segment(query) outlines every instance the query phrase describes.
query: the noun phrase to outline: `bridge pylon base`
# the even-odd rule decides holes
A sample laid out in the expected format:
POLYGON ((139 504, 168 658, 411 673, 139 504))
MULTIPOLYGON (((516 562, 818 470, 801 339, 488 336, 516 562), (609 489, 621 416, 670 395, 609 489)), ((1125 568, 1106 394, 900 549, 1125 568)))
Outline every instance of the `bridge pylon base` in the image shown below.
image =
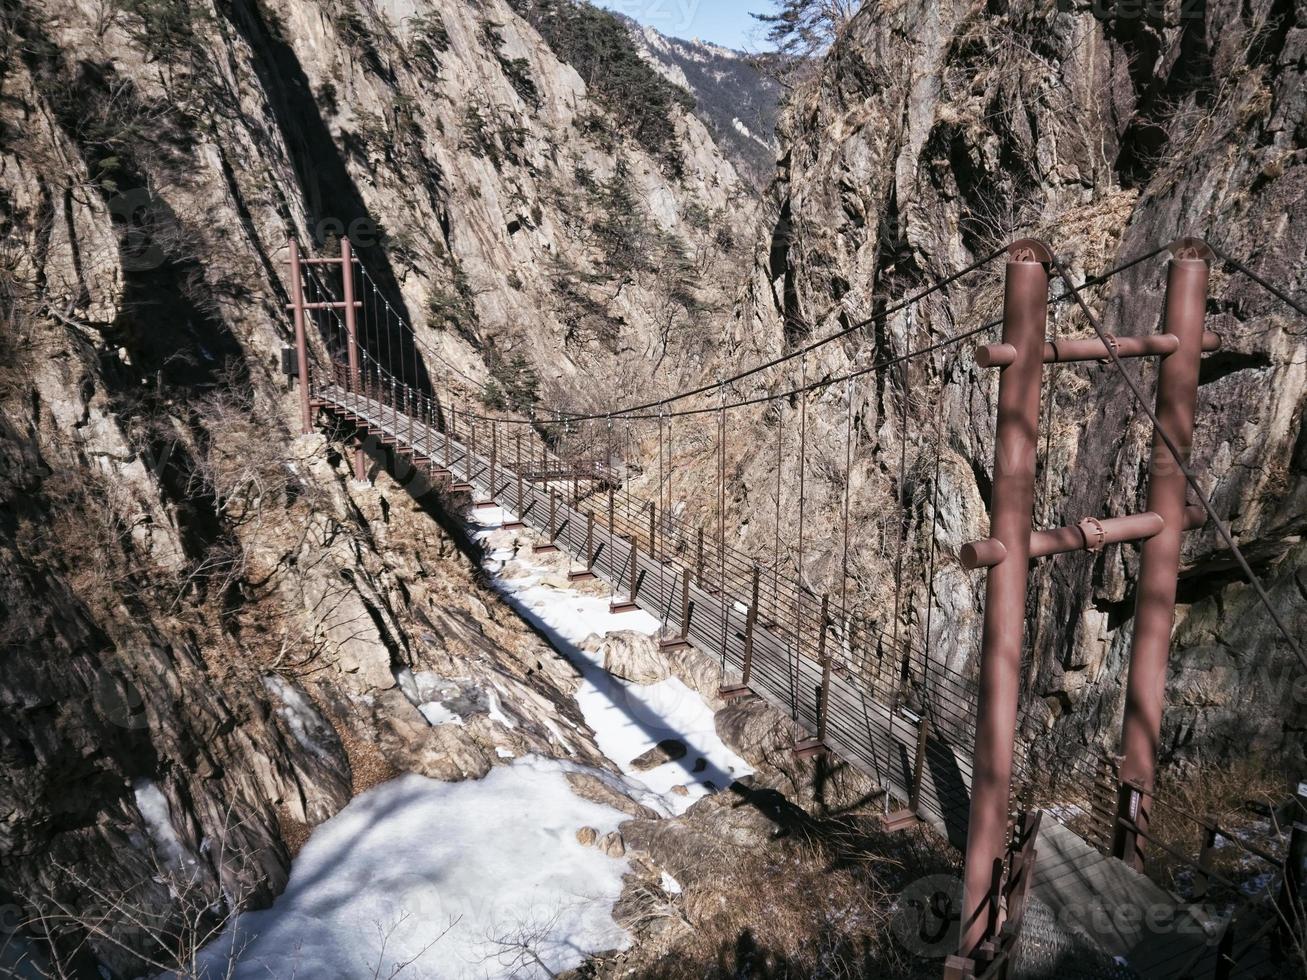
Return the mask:
POLYGON ((718 693, 719 698, 728 701, 741 700, 754 697, 756 696, 752 689, 745 685, 741 684, 720 687, 718 693))
POLYGON ((803 759, 826 755, 830 753, 829 747, 822 741, 815 739, 809 739, 796 743, 793 749, 795 755, 799 758, 803 759))

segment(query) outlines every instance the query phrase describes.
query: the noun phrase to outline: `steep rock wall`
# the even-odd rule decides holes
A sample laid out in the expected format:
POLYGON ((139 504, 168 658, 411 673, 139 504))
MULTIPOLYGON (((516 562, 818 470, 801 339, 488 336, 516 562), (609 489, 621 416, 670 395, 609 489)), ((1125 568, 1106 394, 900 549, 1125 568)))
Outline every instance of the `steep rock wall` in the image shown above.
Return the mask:
MULTIPOLYGON (((772 351, 844 328, 1022 234, 1041 237, 1084 278, 1184 235, 1206 236, 1300 297, 1307 291, 1303 244, 1292 231, 1307 202, 1305 39, 1302 5, 1213 3, 1102 14, 1097 4, 867 3, 837 40, 819 71, 792 99, 783 124, 782 166, 773 195, 774 232, 760 248, 745 331, 769 339, 772 351)), ((972 365, 968 345, 860 379, 851 395, 859 440, 853 476, 853 587, 864 606, 887 618, 899 527, 875 527, 887 501, 899 499, 899 454, 905 457, 909 591, 904 627, 923 641, 928 604, 933 606, 932 658, 941 665, 975 676, 983 579, 956 566, 957 548, 984 533, 996 379, 972 365), (933 598, 923 588, 933 534, 940 559, 933 598)), ((1301 538, 1307 514, 1301 435, 1306 384, 1302 319, 1251 282, 1218 265, 1213 275, 1208 327, 1224 336, 1224 349, 1204 362, 1194 462, 1203 482, 1298 636, 1307 616, 1301 538)), ((1254 748, 1301 761, 1305 705, 1299 667, 1210 528, 1187 536, 1162 755, 1169 760, 1230 759, 1254 748)), ((1123 548, 1040 563, 1033 569, 1024 724, 1050 747, 1114 743, 1122 708, 1138 552, 1123 548)), ((1109 366, 1050 369, 1052 427, 1041 464, 1036 520, 1043 527, 1143 509, 1150 428, 1109 366)), ((1002 262, 809 358, 808 381, 933 343, 999 314, 1002 262)), ((836 525, 842 500, 847 392, 842 386, 812 397, 810 527, 836 525)), ((1093 293, 1107 329, 1124 335, 1160 329, 1164 256, 1133 268, 1093 293)), ((770 546, 776 501, 765 466, 745 460, 738 465, 736 503, 755 547, 770 546)), ((839 587, 840 544, 818 533, 809 541, 806 574, 815 588, 839 587)), ((1051 333, 1083 336, 1090 327, 1070 303, 1053 308, 1051 333)), ((775 415, 754 420, 763 438, 775 441, 775 415)), ((791 505, 798 476, 790 464, 781 491, 791 505)), ((1153 367, 1131 365, 1149 392, 1153 367)))

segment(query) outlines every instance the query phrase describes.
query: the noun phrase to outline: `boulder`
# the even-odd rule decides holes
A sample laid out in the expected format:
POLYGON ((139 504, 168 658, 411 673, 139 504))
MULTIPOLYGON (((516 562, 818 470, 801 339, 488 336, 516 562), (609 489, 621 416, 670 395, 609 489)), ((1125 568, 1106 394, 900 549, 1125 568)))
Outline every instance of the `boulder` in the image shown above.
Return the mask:
POLYGON ((603 668, 614 676, 638 684, 653 684, 672 676, 667 660, 654 638, 648 635, 633 631, 620 631, 603 636, 593 635, 583 642, 583 649, 600 655, 603 668))
POLYGON ((684 757, 688 750, 685 744, 678 739, 665 739, 646 752, 632 760, 630 764, 632 768, 639 772, 646 772, 666 763, 676 761, 684 757))
POLYGON ((634 818, 643 819, 658 819, 659 815, 656 811, 636 801, 598 776, 590 773, 573 772, 567 774, 566 778, 574 794, 589 801, 612 807, 634 818))
POLYGON ((605 835, 600 842, 598 846, 603 853, 612 858, 621 858, 625 856, 626 851, 623 837, 620 832, 614 831, 605 835))

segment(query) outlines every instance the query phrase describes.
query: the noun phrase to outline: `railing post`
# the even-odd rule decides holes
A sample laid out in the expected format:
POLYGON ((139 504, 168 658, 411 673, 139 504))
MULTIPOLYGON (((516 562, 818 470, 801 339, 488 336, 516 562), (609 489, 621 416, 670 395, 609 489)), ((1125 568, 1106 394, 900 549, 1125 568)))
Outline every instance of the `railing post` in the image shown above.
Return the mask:
POLYGON ((444 451, 446 468, 452 467, 451 432, 456 423, 456 411, 455 404, 451 396, 448 407, 448 416, 445 420, 444 429, 444 451))
POLYGON ((639 550, 638 537, 635 533, 626 537, 630 549, 629 560, 629 584, 627 597, 621 601, 617 600, 615 590, 610 605, 610 612, 621 613, 637 610, 638 574, 638 554, 639 550))
POLYGON ((696 581, 700 588, 704 588, 704 533, 702 527, 698 527, 697 532, 696 581))
POLYGON ((498 451, 497 424, 492 419, 491 426, 492 433, 489 466, 489 499, 493 502, 497 496, 497 459, 498 451))
POLYGON ((1198 876, 1194 883, 1193 898, 1199 900, 1205 897, 1210 887, 1209 873, 1212 869, 1213 858, 1217 847, 1218 833, 1216 816, 1208 815, 1200 824, 1201 836, 1198 863, 1198 876))
MULTIPOLYGON (((342 237, 341 242, 342 293, 344 305, 344 317, 347 335, 349 382, 348 389, 357 397, 360 385, 360 366, 359 345, 357 333, 357 312, 355 306, 354 274, 352 247, 349 237, 342 237)), ((361 441, 354 451, 354 473, 356 481, 361 483, 366 479, 365 456, 361 441)))
POLYGON ((1236 936, 1235 931, 1235 919, 1231 916, 1221 937, 1216 953, 1216 963, 1212 973, 1213 980, 1230 980, 1235 965, 1234 950, 1236 936))
POLYGON ((608 509, 608 521, 610 541, 615 534, 615 511, 614 490, 610 485, 608 492, 607 511, 608 509))
POLYGON ((1006 558, 988 570, 984 611, 972 787, 966 849, 960 949, 962 956, 975 956, 983 943, 997 935, 1001 912, 998 890, 1005 856, 1019 690, 1034 499, 1035 467, 1049 283, 1047 266, 1053 257, 1044 244, 1027 238, 1011 245, 1006 266, 1003 341, 1017 349, 1015 361, 1000 370, 991 508, 991 536, 1004 543, 1006 558))
POLYGON ((742 686, 748 687, 750 683, 753 657, 754 637, 758 614, 760 571, 756 563, 752 570, 751 595, 750 605, 746 617, 742 686))
POLYGON ((930 725, 928 719, 924 717, 920 721, 916 745, 912 783, 908 807, 917 816, 921 817, 921 799, 926 757, 927 741, 929 737, 930 725))
POLYGON ((828 596, 823 594, 821 610, 818 646, 818 659, 822 666, 822 676, 819 699, 819 713, 816 740, 821 743, 825 742, 827 729, 830 679, 831 673, 831 658, 827 652, 827 636, 828 596))
POLYGON ((1291 831, 1284 869, 1283 882, 1278 902, 1281 921, 1281 931, 1290 949, 1307 949, 1307 823, 1295 822, 1291 831))
POLYGON ((594 516, 592 512, 587 512, 587 529, 585 551, 585 561, 586 571, 589 572, 593 570, 594 553, 593 548, 594 516))
POLYGON ((681 578, 681 635, 682 639, 688 639, 690 625, 691 609, 690 582, 690 573, 688 568, 683 568, 681 578))
POLYGON ((298 242, 292 237, 289 244, 290 252, 290 274, 298 374, 302 420, 302 434, 309 434, 312 430, 312 419, 310 399, 309 367, 303 291, 302 270, 298 242))
MULTIPOLYGON (((1149 795, 1155 786, 1157 748, 1159 744, 1185 516, 1187 478, 1158 433, 1154 433, 1150 467, 1147 509, 1163 517, 1164 529, 1142 544, 1121 742, 1123 756, 1122 777, 1140 786, 1146 795, 1136 819, 1140 829, 1147 831, 1149 795)), ((1187 460, 1192 445, 1209 277, 1209 250, 1203 242, 1184 238, 1173 245, 1168 271, 1164 333, 1179 337, 1179 349, 1162 359, 1158 377, 1156 413, 1161 426, 1187 460)), ((1127 853, 1123 836, 1114 839, 1114 855, 1139 869, 1143 866, 1140 841, 1127 853)))
POLYGON ((638 552, 639 548, 637 535, 633 534, 630 537, 631 554, 630 559, 630 584, 628 596, 630 603, 634 604, 636 600, 638 585, 638 552))
POLYGON ((649 527, 650 549, 651 557, 657 558, 656 515, 656 505, 653 501, 649 501, 649 527))
POLYGON ((1113 856, 1132 866, 1138 866, 1143 863, 1138 857, 1139 838, 1136 829, 1140 824, 1142 809, 1142 796, 1134 787, 1122 781, 1118 783, 1116 811, 1116 819, 1113 826, 1112 845, 1113 856))

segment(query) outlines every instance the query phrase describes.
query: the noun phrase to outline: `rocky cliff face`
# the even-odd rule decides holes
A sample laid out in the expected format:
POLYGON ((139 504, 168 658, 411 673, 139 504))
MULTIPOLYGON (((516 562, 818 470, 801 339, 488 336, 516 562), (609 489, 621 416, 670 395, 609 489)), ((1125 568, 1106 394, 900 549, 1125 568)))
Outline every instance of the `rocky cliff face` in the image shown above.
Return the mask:
MULTIPOLYGON (((1022 234, 1042 238, 1084 278, 1186 234, 1209 238, 1298 296, 1307 294, 1303 242, 1291 230, 1307 205, 1307 26, 1302 6, 1267 2, 1167 5, 1103 14, 1098 5, 921 3, 866 4, 833 46, 818 75, 794 96, 784 119, 773 236, 760 250, 746 333, 770 338, 771 349, 835 332, 1022 234)), ((945 350, 898 370, 884 370, 811 399, 809 527, 836 525, 843 494, 843 439, 849 397, 858 444, 853 467, 853 589, 865 605, 890 618, 894 599, 886 591, 903 533, 910 579, 903 627, 924 642, 928 607, 933 607, 931 647, 936 662, 966 673, 975 670, 983 579, 957 567, 957 547, 984 534, 996 386, 992 374, 974 368, 968 351, 945 350), (910 501, 911 526, 903 530, 877 521, 894 498, 910 501), (932 537, 937 547, 936 593, 924 594, 932 537)), ((1213 276, 1208 322, 1225 344, 1203 367, 1194 464, 1292 629, 1307 633, 1303 532, 1307 517, 1303 460, 1304 326, 1289 308, 1218 263, 1213 276)), ((1267 751, 1302 762, 1304 714, 1302 671, 1209 528, 1188 536, 1162 754, 1173 761, 1267 751)), ((1121 711, 1134 597, 1136 551, 1125 547, 1038 563, 1032 577, 1025 725, 1053 745, 1114 740, 1121 711)), ((1143 508, 1150 426, 1109 366, 1052 368, 1036 518, 1044 527, 1143 508)), ((935 342, 998 315, 1001 263, 811 356, 805 368, 809 381, 935 342)), ((1124 335, 1160 329, 1165 256, 1133 268, 1094 293, 1107 329, 1124 335)), ((756 548, 770 543, 775 492, 765 460, 738 461, 735 505, 756 548)), ((817 590, 839 585, 840 544, 824 532, 810 535, 806 572, 817 590)), ((1090 326, 1069 303, 1052 313, 1053 333, 1084 336, 1090 326)), ((775 417, 755 419, 755 434, 775 443, 775 417)), ((781 490, 791 504, 798 475, 791 461, 781 490)), ((785 412, 787 458, 797 413, 785 412)), ((1152 367, 1131 367, 1151 393, 1152 367)), ((767 381, 788 388, 800 376, 767 381)))
POLYGON ((485 773, 504 750, 600 758, 587 735, 564 747, 548 719, 575 715, 572 676, 483 584, 446 501, 412 498, 374 463, 371 489, 350 484, 337 453, 319 437, 296 437, 286 425, 295 408, 276 367, 287 338, 286 238, 328 249, 341 232, 353 236, 386 301, 403 310, 424 338, 429 377, 483 379, 506 365, 535 365, 544 397, 594 371, 640 383, 658 362, 688 371, 711 349, 712 278, 742 258, 741 246, 714 233, 718 214, 749 215, 749 197, 701 123, 674 101, 659 120, 656 139, 630 136, 621 102, 600 98, 521 15, 523 4, 222 0, 218 3, 45 0, 0 5, 0 211, 3 215, 3 328, 0 332, 0 754, 0 887, 6 930, 31 911, 83 920, 128 883, 142 883, 129 900, 169 912, 147 929, 123 929, 121 908, 91 945, 97 959, 128 975, 186 942, 180 931, 218 922, 238 903, 266 904, 282 886, 291 849, 354 793, 400 770, 458 779, 485 773), (419 672, 460 704, 467 725, 431 727, 417 710, 419 672), (489 709, 498 699, 511 707, 512 732, 489 709))

